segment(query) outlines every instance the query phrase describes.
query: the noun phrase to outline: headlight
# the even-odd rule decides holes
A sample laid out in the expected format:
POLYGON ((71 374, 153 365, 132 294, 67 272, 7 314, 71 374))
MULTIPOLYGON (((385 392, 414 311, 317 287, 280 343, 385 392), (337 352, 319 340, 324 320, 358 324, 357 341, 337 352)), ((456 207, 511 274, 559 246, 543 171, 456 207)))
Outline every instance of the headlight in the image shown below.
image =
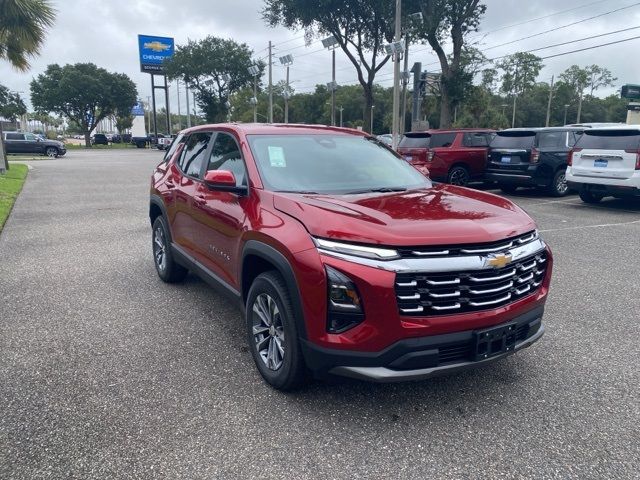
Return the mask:
POLYGON ((390 260, 398 258, 400 257, 397 251, 393 249, 373 247, 351 244, 332 241, 318 238, 313 238, 314 241, 319 250, 324 250, 328 252, 332 252, 361 257, 382 260, 390 260))
POLYGON ((358 324, 364 320, 363 307, 361 299, 357 288, 351 279, 344 274, 329 266, 325 265, 328 289, 328 307, 327 330, 332 333, 339 333, 349 329, 358 324))

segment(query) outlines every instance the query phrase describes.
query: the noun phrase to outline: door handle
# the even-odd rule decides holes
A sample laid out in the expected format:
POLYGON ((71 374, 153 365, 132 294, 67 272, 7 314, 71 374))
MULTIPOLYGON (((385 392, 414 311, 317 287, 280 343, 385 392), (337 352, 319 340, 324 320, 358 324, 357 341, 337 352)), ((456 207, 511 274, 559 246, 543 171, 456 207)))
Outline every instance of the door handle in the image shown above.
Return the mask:
POLYGON ((172 179, 171 180, 170 178, 165 180, 165 184, 168 189, 175 189, 176 187, 176 186, 172 179))
POLYGON ((197 205, 202 205, 206 204, 207 200, 205 196, 201 195, 195 195, 194 198, 194 203, 199 204, 197 205))

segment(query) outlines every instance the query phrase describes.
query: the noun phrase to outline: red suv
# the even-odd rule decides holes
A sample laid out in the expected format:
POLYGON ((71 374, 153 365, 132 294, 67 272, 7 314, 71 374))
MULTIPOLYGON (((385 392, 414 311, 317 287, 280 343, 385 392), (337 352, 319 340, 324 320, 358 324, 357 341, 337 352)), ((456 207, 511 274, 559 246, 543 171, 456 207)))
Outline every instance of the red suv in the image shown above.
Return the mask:
POLYGON ((465 186, 471 181, 482 177, 486 168, 488 147, 496 131, 484 129, 458 129, 454 130, 433 130, 426 132, 412 132, 406 135, 398 147, 398 152, 421 171, 428 169, 430 178, 456 185, 465 186))
POLYGON ((161 280, 178 283, 190 270, 226 292, 241 305, 245 316, 247 341, 259 372, 270 385, 285 390, 300 386, 309 370, 318 376, 333 374, 377 381, 420 379, 489 362, 529 346, 545 332, 541 322, 552 270, 552 257, 530 216, 508 200, 491 194, 443 184, 435 185, 374 138, 354 130, 315 126, 225 124, 194 127, 178 135, 151 177, 150 215, 154 261, 161 280))

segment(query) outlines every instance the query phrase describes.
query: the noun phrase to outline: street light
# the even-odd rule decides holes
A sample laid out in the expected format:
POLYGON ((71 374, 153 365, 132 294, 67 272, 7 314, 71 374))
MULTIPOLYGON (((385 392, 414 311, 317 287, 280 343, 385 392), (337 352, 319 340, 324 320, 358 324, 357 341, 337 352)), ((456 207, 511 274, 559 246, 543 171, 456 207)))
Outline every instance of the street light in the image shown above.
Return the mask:
POLYGON ((567 110, 570 105, 569 104, 565 104, 564 107, 564 120, 563 125, 566 125, 567 123, 567 110))
POLYGON ((288 101, 290 96, 289 85, 289 73, 290 67, 293 63, 293 56, 289 54, 279 58, 282 65, 286 67, 286 89, 284 93, 285 107, 285 114, 284 123, 287 124, 289 120, 288 119, 288 101))
POLYGON ((331 92, 331 125, 335 127, 335 91, 337 86, 336 81, 335 75, 336 67, 336 57, 335 55, 336 49, 339 45, 338 41, 333 35, 322 40, 323 47, 327 49, 332 51, 332 82, 327 85, 331 92))
POLYGON ((249 74, 254 76, 254 94, 250 101, 254 108, 254 123, 257 123, 257 106, 258 102, 257 97, 257 80, 260 73, 260 69, 257 65, 253 65, 248 68, 249 74))

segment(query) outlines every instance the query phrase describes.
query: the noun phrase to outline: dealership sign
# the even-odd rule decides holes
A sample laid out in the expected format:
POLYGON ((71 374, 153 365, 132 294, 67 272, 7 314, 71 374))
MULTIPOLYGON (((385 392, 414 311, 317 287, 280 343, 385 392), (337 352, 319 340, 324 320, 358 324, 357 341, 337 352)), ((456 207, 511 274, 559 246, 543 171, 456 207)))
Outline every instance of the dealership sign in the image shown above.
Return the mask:
POLYGON ((163 63, 165 60, 172 57, 174 52, 174 38, 143 35, 138 35, 140 64, 141 66, 141 71, 154 74, 164 74, 163 63))
POLYGON ((131 115, 136 116, 144 116, 145 114, 143 102, 140 100, 138 100, 133 108, 132 107, 131 115))

